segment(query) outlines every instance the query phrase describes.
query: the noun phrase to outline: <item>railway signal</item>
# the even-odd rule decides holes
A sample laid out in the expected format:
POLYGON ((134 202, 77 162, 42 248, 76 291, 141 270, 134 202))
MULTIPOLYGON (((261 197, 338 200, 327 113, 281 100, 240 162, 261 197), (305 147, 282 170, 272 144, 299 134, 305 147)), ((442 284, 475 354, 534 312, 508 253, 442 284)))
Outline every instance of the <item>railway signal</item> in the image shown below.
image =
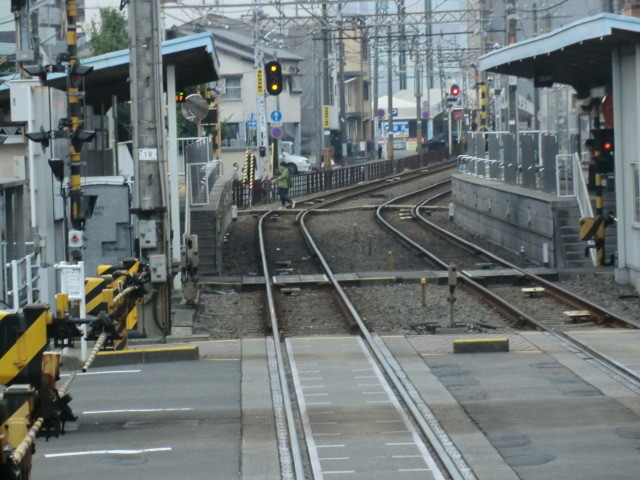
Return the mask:
POLYGON ((450 88, 450 95, 457 99, 461 91, 460 88, 457 84, 453 84, 450 88))
POLYGON ((265 75, 267 88, 267 92, 271 95, 278 95, 282 92, 283 88, 282 68, 280 63, 276 61, 271 61, 265 65, 265 75))

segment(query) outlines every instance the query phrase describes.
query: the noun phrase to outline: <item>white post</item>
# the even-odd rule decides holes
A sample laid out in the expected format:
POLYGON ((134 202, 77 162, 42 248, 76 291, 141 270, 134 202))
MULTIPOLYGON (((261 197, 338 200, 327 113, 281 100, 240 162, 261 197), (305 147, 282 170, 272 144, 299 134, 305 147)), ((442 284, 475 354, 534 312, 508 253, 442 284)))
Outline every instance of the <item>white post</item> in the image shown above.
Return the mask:
POLYGON ((32 281, 33 283, 32 268, 32 263, 31 261, 33 254, 30 254, 25 257, 25 270, 27 293, 27 301, 30 305, 34 301, 33 296, 33 286, 32 281))
POLYGON ((452 110, 450 106, 448 109, 448 137, 449 153, 451 156, 452 150, 452 124, 451 126, 452 120, 452 110))
MULTIPOLYGON (((81 358, 84 363, 87 360, 88 356, 87 339, 86 341, 87 331, 87 324, 83 323, 81 327, 82 336, 81 341, 81 358)), ((80 318, 85 319, 86 317, 86 302, 85 291, 84 287, 81 291, 80 300, 79 298, 80 304, 80 318)), ((80 278, 84 284, 85 273, 84 262, 80 261, 78 264, 78 268, 80 272, 80 278)))
POLYGON ((19 295, 19 283, 18 268, 18 264, 17 260, 12 260, 11 264, 12 272, 12 291, 13 299, 12 303, 13 305, 13 309, 16 313, 20 308, 19 295))
MULTIPOLYGON (((180 240, 181 236, 179 214, 179 177, 176 105, 175 97, 176 93, 175 70, 175 65, 171 64, 167 66, 167 100, 168 106, 167 110, 168 126, 168 150, 169 172, 170 221, 172 234, 171 247, 172 252, 171 255, 172 260, 180 262, 180 240)), ((181 287, 181 276, 175 275, 173 288, 178 289, 181 287)))

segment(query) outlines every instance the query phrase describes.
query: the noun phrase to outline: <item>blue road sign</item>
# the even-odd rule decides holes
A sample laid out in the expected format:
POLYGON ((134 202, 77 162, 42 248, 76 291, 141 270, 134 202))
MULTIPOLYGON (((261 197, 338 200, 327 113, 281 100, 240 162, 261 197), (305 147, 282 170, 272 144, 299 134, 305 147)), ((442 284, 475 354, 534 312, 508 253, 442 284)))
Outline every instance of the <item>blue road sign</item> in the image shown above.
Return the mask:
POLYGON ((378 109, 377 112, 377 116, 380 117, 384 117, 385 113, 385 110, 383 109, 378 109))
POLYGON ((271 112, 270 117, 273 122, 281 122, 283 117, 282 112, 278 110, 275 110, 271 112))
POLYGON ((397 108, 393 108, 392 111, 392 115, 393 117, 397 117, 398 115, 398 110, 397 108))
POLYGON ((246 122, 247 127, 252 128, 256 128, 257 126, 257 121, 252 119, 246 122))
POLYGON ((283 131, 282 127, 273 127, 270 132, 271 136, 276 139, 282 137, 283 133, 283 131))

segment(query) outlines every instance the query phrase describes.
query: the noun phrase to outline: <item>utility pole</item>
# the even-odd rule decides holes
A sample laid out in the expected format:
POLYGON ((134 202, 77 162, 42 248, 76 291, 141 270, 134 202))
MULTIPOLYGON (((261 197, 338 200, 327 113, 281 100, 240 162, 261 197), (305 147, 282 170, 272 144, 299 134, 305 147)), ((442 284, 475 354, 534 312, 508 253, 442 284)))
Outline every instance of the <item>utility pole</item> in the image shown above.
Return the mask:
POLYGON ((131 111, 133 130, 133 151, 135 176, 134 193, 134 213, 137 219, 138 256, 144 261, 149 263, 150 277, 150 301, 141 308, 139 322, 145 334, 170 334, 170 294, 169 231, 165 183, 164 112, 160 11, 160 2, 153 0, 136 0, 129 3, 130 72, 131 82, 131 111))
MULTIPOLYGON (((508 112, 508 129, 516 138, 516 145, 518 145, 518 125, 517 102, 517 77, 509 77, 508 96, 509 105, 508 112)), ((517 21, 515 0, 509 0, 506 11, 507 17, 507 44, 511 44, 516 42, 516 37, 517 21)))
MULTIPOLYGON (((254 45, 254 67, 256 74, 257 88, 256 92, 257 128, 257 145, 259 153, 257 157, 256 173, 260 180, 270 177, 271 173, 269 167, 269 144, 267 134, 267 127, 265 97, 263 86, 262 76, 264 72, 264 51, 261 39, 259 33, 259 23, 263 14, 262 10, 258 8, 257 0, 254 0, 253 23, 254 45)), ((251 186, 254 179, 249 179, 251 186)))
POLYGON ((406 42, 405 37, 406 34, 405 25, 406 18, 405 13, 405 0, 400 0, 398 16, 399 22, 399 90, 403 90, 407 88, 406 42))
MULTIPOLYGON (((373 151, 374 159, 378 159, 379 122, 378 112, 379 108, 378 102, 379 96, 379 52, 378 46, 379 42, 378 35, 379 29, 376 21, 374 28, 374 35, 373 33, 374 42, 371 46, 374 55, 373 60, 373 76, 372 80, 373 92, 373 115, 372 127, 373 151)), ((380 12, 380 2, 376 1, 375 9, 376 17, 380 12)))
POLYGON ((22 0, 24 1, 12 4, 12 9, 18 27, 16 30, 16 57, 17 71, 22 73, 23 79, 25 75, 22 65, 25 63, 35 62, 37 60, 31 48, 31 32, 29 14, 29 0, 22 0))
POLYGON ((417 151, 419 154, 422 162, 423 153, 422 142, 422 132, 423 126, 421 110, 421 86, 421 70, 422 66, 420 62, 420 50, 416 48, 416 55, 414 80, 416 103, 416 135, 417 151))
POLYGON ((432 38, 432 27, 431 0, 424 0, 425 20, 426 47, 425 64, 426 94, 427 110, 429 116, 426 121, 427 128, 426 129, 426 135, 425 139, 429 139, 429 124, 431 117, 430 91, 433 86, 433 65, 432 61, 433 57, 432 38))
POLYGON ((347 166, 348 157, 347 142, 347 135, 348 133, 346 117, 346 94, 344 66, 345 62, 344 26, 341 22, 340 27, 340 34, 339 42, 337 46, 339 50, 338 60, 339 66, 339 75, 338 79, 339 91, 339 111, 340 131, 343 165, 347 166))
MULTIPOLYGON (((535 81, 534 79, 533 92, 533 130, 539 130, 540 126, 538 116, 538 112, 540 100, 540 95, 539 88, 535 85, 535 81)), ((533 2, 533 26, 534 36, 538 36, 538 13, 537 4, 533 2)))
POLYGON ((391 27, 388 27, 387 34, 387 93, 388 97, 387 106, 387 123, 388 127, 387 142, 387 160, 394 160, 393 132, 393 100, 392 77, 392 48, 391 27))
POLYGON ((330 121, 330 107, 331 103, 330 88, 330 77, 329 46, 329 32, 327 2, 322 2, 322 98, 323 106, 322 110, 323 120, 323 153, 322 158, 323 160, 328 157, 331 148, 330 121))

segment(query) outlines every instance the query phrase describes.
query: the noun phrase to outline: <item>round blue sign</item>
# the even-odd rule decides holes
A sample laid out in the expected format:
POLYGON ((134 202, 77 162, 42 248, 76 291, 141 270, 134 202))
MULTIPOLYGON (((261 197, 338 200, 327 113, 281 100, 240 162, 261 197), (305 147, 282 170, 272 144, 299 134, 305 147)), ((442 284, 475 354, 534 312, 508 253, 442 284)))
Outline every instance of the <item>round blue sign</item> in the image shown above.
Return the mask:
POLYGON ((385 110, 383 109, 378 109, 377 114, 378 117, 384 117, 385 113, 385 110))
POLYGON ((273 139, 274 138, 278 138, 282 137, 283 133, 283 131, 282 127, 272 127, 270 133, 273 139))
POLYGON ((429 118, 429 112, 427 111, 423 111, 422 114, 422 118, 427 119, 429 118))

